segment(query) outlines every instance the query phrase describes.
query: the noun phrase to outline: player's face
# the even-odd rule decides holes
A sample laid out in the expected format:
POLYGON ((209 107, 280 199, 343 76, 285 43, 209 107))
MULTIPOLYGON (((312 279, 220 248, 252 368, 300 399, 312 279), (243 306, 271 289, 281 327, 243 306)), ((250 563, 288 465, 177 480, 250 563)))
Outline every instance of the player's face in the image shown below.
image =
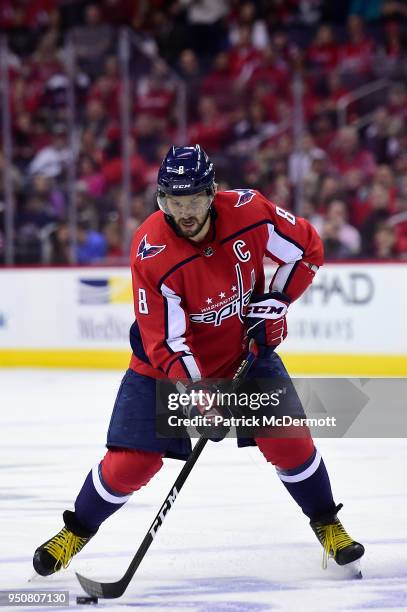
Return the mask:
POLYGON ((166 196, 166 205, 169 213, 172 217, 181 235, 187 238, 204 238, 201 235, 207 224, 209 229, 208 210, 212 201, 212 197, 208 196, 206 192, 202 192, 194 195, 178 196, 166 196))

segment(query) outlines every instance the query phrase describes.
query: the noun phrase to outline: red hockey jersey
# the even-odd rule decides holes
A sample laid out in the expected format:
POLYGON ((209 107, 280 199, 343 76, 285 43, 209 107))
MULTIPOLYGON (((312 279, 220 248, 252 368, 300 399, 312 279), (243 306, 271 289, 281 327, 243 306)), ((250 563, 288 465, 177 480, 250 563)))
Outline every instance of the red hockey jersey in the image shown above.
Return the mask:
POLYGON ((200 244, 178 236, 161 211, 152 214, 135 233, 131 253, 131 263, 136 321, 131 330, 133 354, 129 367, 142 374, 156 378, 225 377, 231 376, 242 358, 244 350, 244 317, 251 293, 264 293, 264 257, 268 256, 281 265, 273 279, 271 290, 284 291, 296 262, 303 260, 319 267, 323 262, 322 243, 314 228, 304 219, 295 216, 265 199, 258 191, 247 189, 217 192, 213 205, 211 228, 206 239, 200 244))

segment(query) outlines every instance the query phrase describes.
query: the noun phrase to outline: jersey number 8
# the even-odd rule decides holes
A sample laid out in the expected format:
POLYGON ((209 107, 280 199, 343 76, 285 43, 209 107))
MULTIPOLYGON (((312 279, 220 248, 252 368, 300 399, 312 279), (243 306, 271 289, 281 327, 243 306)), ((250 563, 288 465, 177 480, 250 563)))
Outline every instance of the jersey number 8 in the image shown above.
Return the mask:
POLYGON ((283 209, 278 206, 276 206, 276 213, 281 217, 285 219, 291 223, 293 225, 295 225, 296 220, 295 216, 291 213, 283 209))
POLYGON ((138 289, 139 307, 139 313, 142 314, 149 314, 149 312, 147 302, 146 293, 145 289, 141 288, 138 289))

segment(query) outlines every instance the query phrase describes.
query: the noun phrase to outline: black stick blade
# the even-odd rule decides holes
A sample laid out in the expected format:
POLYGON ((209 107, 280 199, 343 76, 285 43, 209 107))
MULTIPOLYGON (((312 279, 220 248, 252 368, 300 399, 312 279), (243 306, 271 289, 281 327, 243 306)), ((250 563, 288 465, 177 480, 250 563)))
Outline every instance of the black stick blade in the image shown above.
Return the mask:
POLYGON ((75 574, 84 591, 89 595, 95 597, 108 599, 112 599, 120 597, 124 592, 127 586, 127 583, 123 581, 120 581, 112 583, 103 583, 89 579, 77 573, 75 574))

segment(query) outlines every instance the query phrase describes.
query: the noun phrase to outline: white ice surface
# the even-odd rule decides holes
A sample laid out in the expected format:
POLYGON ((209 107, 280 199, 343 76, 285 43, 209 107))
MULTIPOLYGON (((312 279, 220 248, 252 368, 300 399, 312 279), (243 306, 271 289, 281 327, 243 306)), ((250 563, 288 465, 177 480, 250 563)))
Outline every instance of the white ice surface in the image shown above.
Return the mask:
MULTIPOLYGON (((257 449, 237 449, 233 439, 217 444, 209 443, 124 596, 116 601, 99 600, 98 608, 112 610, 195 611, 231 612, 273 610, 323 612, 334 610, 407 610, 407 445, 405 440, 324 440, 316 441, 330 472, 336 501, 345 503, 341 518, 351 535, 365 544, 367 551, 363 561, 364 580, 347 580, 333 561, 325 571, 321 569, 322 552, 305 518, 287 494, 271 466, 266 463, 257 449)), ((115 580, 122 575, 182 465, 179 461, 166 460, 163 468, 147 487, 136 493, 127 505, 105 523, 98 534, 66 570, 50 578, 27 582, 32 573, 31 559, 34 549, 62 527, 61 514, 65 508, 70 508, 86 474, 104 453, 105 432, 121 376, 119 372, 20 370, 0 370, 0 589, 57 588, 69 590, 72 607, 81 591, 74 571, 96 579, 115 580)))

